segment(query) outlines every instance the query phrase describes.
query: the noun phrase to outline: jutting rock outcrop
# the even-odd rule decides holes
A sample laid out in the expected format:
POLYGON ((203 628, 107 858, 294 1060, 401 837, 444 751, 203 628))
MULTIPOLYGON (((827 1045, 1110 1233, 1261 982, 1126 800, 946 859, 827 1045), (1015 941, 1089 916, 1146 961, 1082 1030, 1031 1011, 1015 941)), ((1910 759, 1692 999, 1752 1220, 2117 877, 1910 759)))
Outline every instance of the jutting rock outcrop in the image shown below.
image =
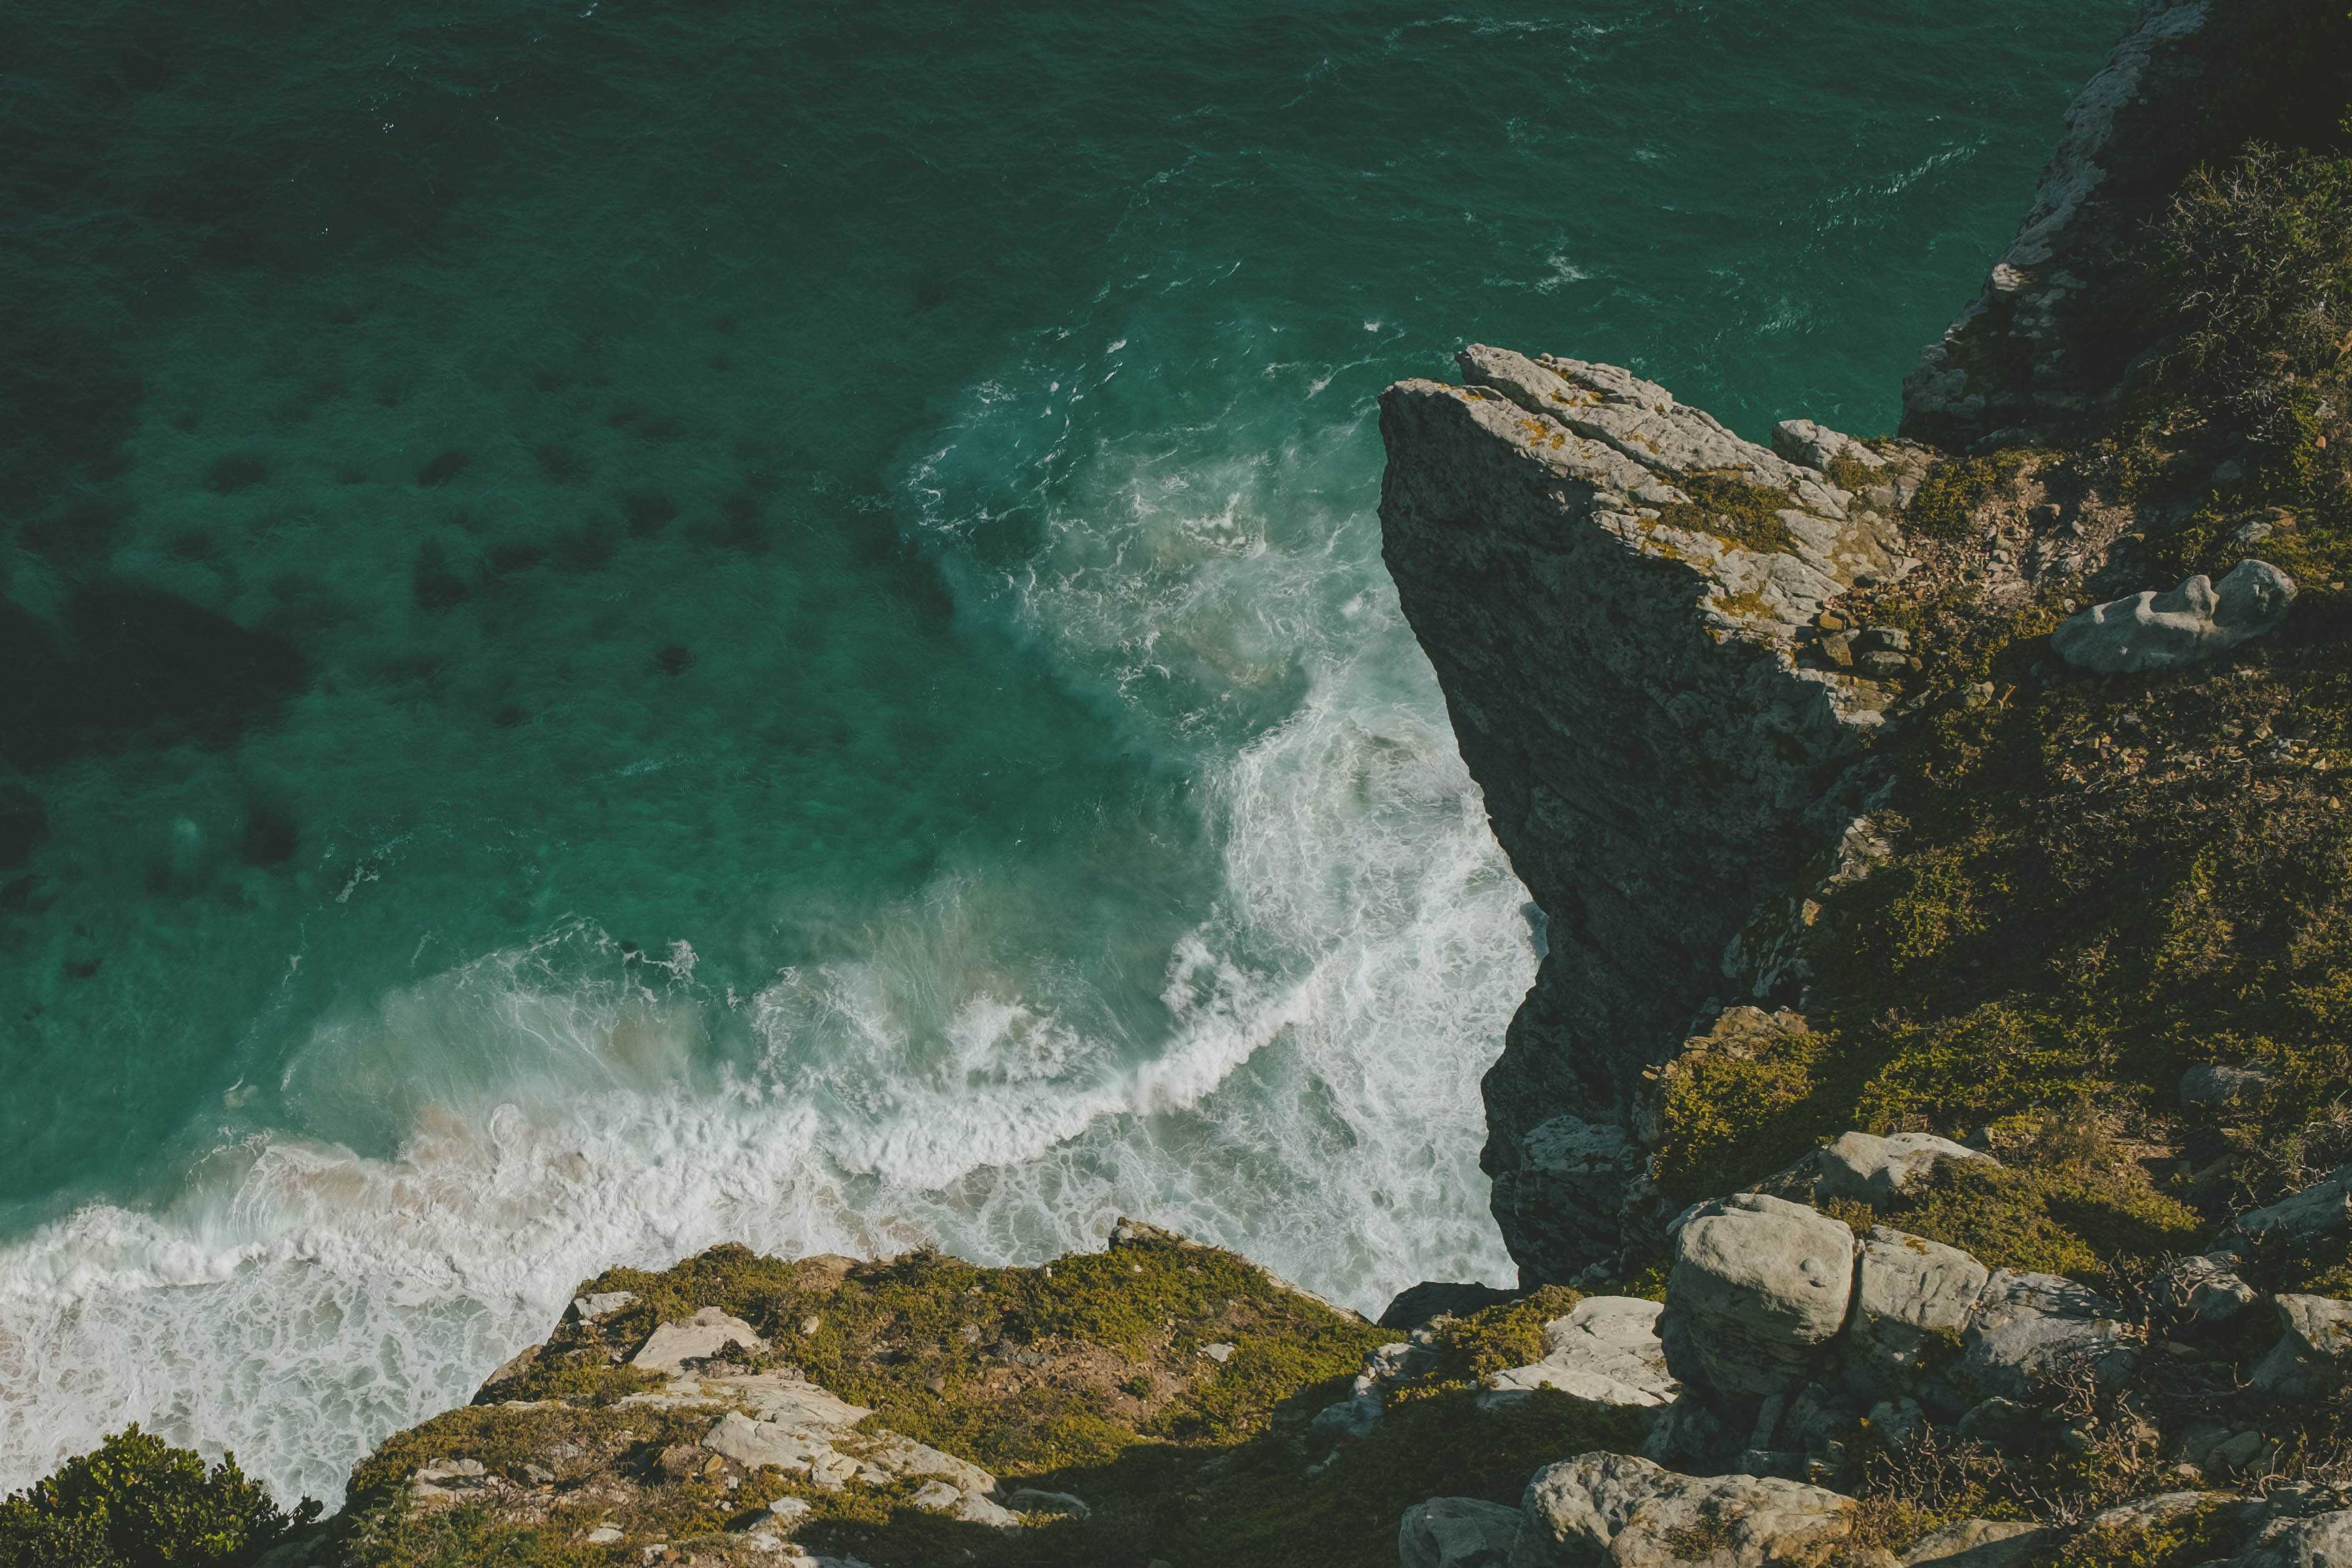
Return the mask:
POLYGON ((1497 836, 1548 917, 1548 955, 1486 1086, 1495 1212, 1528 1283, 1569 1279, 1615 1256, 1622 1198, 1644 1161, 1632 1123, 1641 1074, 1681 1041, 1696 1009, 1726 989, 1722 955, 1752 909, 1854 819, 1869 785, 1854 763, 1858 737, 1884 725, 1892 694, 1868 661, 1906 662, 1889 642, 1838 662, 1806 653, 1822 608, 1852 586, 1895 580, 1912 565, 1892 517, 1926 465, 1925 455, 1895 444, 1877 450, 1808 423, 1785 427, 1779 452, 1744 440, 1662 388, 1613 367, 1475 346, 1458 356, 1464 384, 1406 381, 1383 395, 1381 423, 1390 455, 1381 500, 1384 551, 1410 620, 1436 667, 1465 759, 1481 783, 1497 836))

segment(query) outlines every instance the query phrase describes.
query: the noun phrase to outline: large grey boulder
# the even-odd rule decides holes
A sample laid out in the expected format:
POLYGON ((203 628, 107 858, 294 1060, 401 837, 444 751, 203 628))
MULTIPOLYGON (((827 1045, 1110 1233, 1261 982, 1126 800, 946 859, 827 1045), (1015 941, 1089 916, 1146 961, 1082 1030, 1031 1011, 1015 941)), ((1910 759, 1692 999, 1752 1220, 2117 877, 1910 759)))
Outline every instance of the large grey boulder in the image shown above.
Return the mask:
POLYGON ((1400 1523, 1398 1553, 1400 1568, 1508 1568, 1511 1552, 1520 1531, 1521 1511, 1474 1499, 1442 1498, 1430 1500, 1406 1510, 1400 1523))
POLYGON ((1851 1130, 1808 1156, 1817 1199, 1845 1199, 1881 1208, 1913 1182, 1928 1174, 1940 1161, 1952 1160, 1997 1164, 1990 1155, 1931 1134, 1907 1133, 1881 1136, 1851 1130))
POLYGON ((1848 1227, 1807 1207, 1761 1195, 1746 1193, 1706 1205, 1680 1225, 1660 1330, 1668 1364, 1678 1378, 1730 1395, 1763 1395, 1791 1391, 1806 1383, 1845 1320, 1853 1281, 1854 1239, 1848 1227))
POLYGON ((2346 1165, 2320 1181, 2271 1205, 2240 1215, 2231 1228, 2234 1239, 2247 1243, 2282 1245, 2297 1250, 2352 1231, 2352 1165, 2346 1165))
POLYGON ((2052 648, 2070 664, 2101 674, 2156 672, 2194 664, 2271 631, 2284 622, 2297 591, 2292 579, 2278 568, 2258 559, 2242 561, 2217 584, 2200 573, 2167 593, 2146 591, 2090 608, 2063 623, 2051 636, 2052 648))
POLYGON ((579 1322, 593 1322, 633 1305, 636 1298, 632 1291, 614 1291, 583 1295, 572 1299, 566 1316, 579 1322))
POLYGON ((1784 1479, 1735 1475, 1702 1478, 1675 1474, 1642 1458, 1591 1452, 1537 1472, 1523 1499, 1521 1529, 1510 1568, 1762 1568, 1824 1563, 1853 1531, 1853 1501, 1832 1491, 1784 1479))
POLYGON ((688 1363, 717 1358, 732 1346, 751 1354, 765 1350, 768 1344, 749 1324, 716 1307, 705 1307, 684 1323, 664 1323, 656 1327, 630 1360, 630 1365, 644 1370, 676 1375, 688 1363))
POLYGON ((1600 1296, 1584 1299, 1569 1313, 1545 1325, 1546 1355, 1539 1362, 1488 1375, 1479 1404, 1486 1408, 1523 1399, 1535 1388, 1555 1389, 1591 1402, 1621 1406, 1656 1407, 1672 1403, 1680 1387, 1669 1371, 1656 1328, 1663 1306, 1639 1298, 1600 1296))
POLYGON ((1991 1274, 1982 1264, 1960 1249, 1882 1226, 1874 1228, 1863 1243, 1856 1264, 1853 1312, 1841 1346, 1842 1370, 1847 1385, 1858 1396, 1875 1400, 1908 1395, 1950 1417, 1970 1402, 1950 1381, 1969 1323, 1983 1300, 1991 1274))
POLYGON ((2224 1252, 2179 1259, 2168 1266, 2154 1282, 2153 1295, 2157 1304, 2181 1318, 2199 1324, 2216 1325, 2231 1322, 2260 1300, 2260 1293, 2236 1272, 2237 1259, 2224 1252))
POLYGON ((2034 1568, 2053 1554, 2056 1531, 2025 1521, 1969 1519, 1937 1531, 1916 1542, 1902 1560, 1906 1568, 2034 1568))
POLYGON ((2274 1300, 2284 1336, 2252 1370, 2250 1379, 2258 1390, 2276 1397, 2312 1398, 2338 1393, 2352 1380, 2352 1301, 2300 1294, 2284 1294, 2274 1300))
POLYGON ((2352 1568, 2352 1509, 2299 1518, 2278 1520, 2269 1523, 2248 1547, 2228 1562, 2225 1568, 2352 1568))
POLYGON ((1969 1322, 1957 1372, 1967 1386, 1986 1396, 2030 1404, 2053 1385, 2087 1376, 2102 1387, 2114 1387, 2127 1378, 2138 1362, 2115 1304, 2063 1277, 2001 1270, 1990 1277, 1980 1306, 1969 1322))

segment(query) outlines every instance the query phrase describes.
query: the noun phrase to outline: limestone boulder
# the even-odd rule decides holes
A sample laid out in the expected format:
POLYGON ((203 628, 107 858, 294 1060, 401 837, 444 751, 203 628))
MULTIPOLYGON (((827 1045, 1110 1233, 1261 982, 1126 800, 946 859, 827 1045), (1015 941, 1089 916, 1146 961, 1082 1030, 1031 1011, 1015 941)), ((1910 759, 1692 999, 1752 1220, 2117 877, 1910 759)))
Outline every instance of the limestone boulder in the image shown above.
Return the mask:
POLYGON ((2272 564, 2250 558, 2216 582, 2200 573, 2166 593, 2147 591, 2092 607, 2061 624, 2050 638, 2053 650, 2074 666, 2102 674, 2127 674, 2174 669, 2195 664, 2272 631, 2284 622, 2297 592, 2293 579, 2272 564))
POLYGON ((1801 1204, 1748 1193, 1706 1205, 1679 1225, 1665 1309, 1658 1322, 1667 1364, 1676 1378, 1729 1394, 1759 1396, 1792 1391, 1808 1382, 1845 1321, 1853 1284, 1855 1239, 1848 1227, 1801 1204))
POLYGON ((1017 1529, 1021 1522, 1017 1515, 989 1499, 984 1493, 961 1488, 947 1480, 932 1479, 919 1487, 910 1499, 914 1506, 928 1511, 940 1513, 968 1522, 1001 1529, 1017 1529))
POLYGON ((2024 1521, 1971 1519, 1937 1530, 1916 1542, 1902 1560, 1906 1568, 2032 1568, 2050 1560, 2057 1545, 2056 1531, 2024 1521))
POLYGON ((2200 1063, 2185 1071, 2179 1084, 2179 1097, 2184 1104, 2220 1108, 2239 1104, 2255 1099, 2270 1082, 2273 1075, 2258 1068, 2210 1063, 2200 1063))
POLYGON ((2275 1305, 2283 1333, 2276 1344, 2253 1368, 2250 1377, 2256 1389, 2276 1397, 2314 1398, 2339 1395, 2352 1381, 2352 1301, 2300 1294, 2286 1294, 2276 1297, 2275 1305))
POLYGON ((2273 1204, 2241 1215, 2231 1225, 2231 1239, 2241 1245, 2278 1245, 2298 1251, 2352 1232, 2352 1165, 2347 1165, 2322 1180, 2273 1204))
POLYGON ((1680 1388, 1668 1368, 1656 1328, 1662 1304, 1637 1298, 1601 1296, 1584 1299, 1569 1313, 1545 1325, 1546 1355, 1537 1363, 1488 1375, 1479 1404, 1489 1408, 1521 1399, 1537 1388, 1555 1389, 1591 1402, 1621 1406, 1656 1407, 1671 1404, 1680 1388))
POLYGON ((1979 1308, 1969 1321, 1957 1370, 1963 1385, 1983 1396, 2033 1405, 2052 1386, 2086 1375, 2102 1387, 2114 1387, 2129 1377, 2138 1360, 2117 1306, 2063 1277, 2002 1270, 1991 1274, 1979 1308))
POLYGON ((1507 1568, 1522 1521, 1519 1510, 1473 1499, 1439 1498, 1417 1504, 1406 1511, 1400 1525, 1398 1552, 1400 1568, 1507 1568))
POLYGON ((1967 1330, 1985 1294, 1991 1272, 1963 1250, 1884 1227, 1874 1227, 1862 1244, 1856 1264, 1853 1312, 1840 1349, 1843 1380, 1855 1396, 1874 1400, 1910 1396, 1938 1414, 1955 1417, 1971 1400, 1951 1381, 1967 1330))
POLYGON ((980 1466, 891 1431, 866 1432, 857 1428, 872 1410, 840 1399, 828 1391, 788 1373, 696 1380, 690 1391, 633 1397, 630 1402, 675 1406, 722 1399, 739 1406, 721 1414, 701 1440, 701 1447, 752 1471, 772 1466, 789 1477, 835 1490, 855 1482, 874 1488, 910 1481, 940 1483, 968 1500, 957 1501, 931 1492, 937 1510, 976 1522, 1003 1526, 1019 1521, 992 1500, 1000 1488, 996 1478, 980 1466))
POLYGON ((716 1307, 705 1307, 685 1322, 659 1324, 631 1358, 629 1364, 643 1370, 675 1375, 683 1370, 688 1363, 719 1358, 731 1348, 751 1354, 767 1349, 767 1342, 749 1324, 716 1307))
POLYGON ((627 1291, 613 1291, 588 1294, 574 1298, 571 1303, 566 1315, 573 1321, 583 1322, 593 1322, 626 1308, 635 1302, 635 1293, 627 1291))
POLYGON ((2263 1529, 2254 1541, 2226 1564, 2226 1568, 2352 1568, 2352 1509, 2272 1521, 2263 1529))
POLYGON ((1673 1473, 1643 1458, 1591 1452, 1542 1469, 1533 1479, 1523 1499, 1520 1531, 1510 1568, 1798 1568, 1826 1565, 1853 1532, 1853 1501, 1834 1492, 1790 1480, 1738 1475, 1699 1478, 1673 1473))
POLYGON ((1946 1138, 1918 1132, 1880 1136, 1851 1130, 1809 1156, 1818 1199, 1849 1200, 1881 1208, 1913 1182, 1928 1174, 1940 1161, 1952 1160, 1997 1164, 1991 1156, 1946 1138))

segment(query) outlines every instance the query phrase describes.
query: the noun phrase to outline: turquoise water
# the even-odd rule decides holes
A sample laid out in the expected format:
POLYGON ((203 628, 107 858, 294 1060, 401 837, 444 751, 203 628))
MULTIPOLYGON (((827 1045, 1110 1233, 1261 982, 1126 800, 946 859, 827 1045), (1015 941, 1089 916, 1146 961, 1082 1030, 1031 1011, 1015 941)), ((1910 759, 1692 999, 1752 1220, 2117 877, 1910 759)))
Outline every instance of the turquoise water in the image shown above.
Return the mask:
POLYGON ((739 1238, 769 1249, 885 1251, 929 1240, 995 1261, 1093 1245, 1121 1211, 1229 1245, 1364 1309, 1422 1277, 1511 1278, 1485 1207, 1476 1083, 1535 966, 1529 925, 1378 559, 1376 391, 1477 339, 1629 362, 1754 434, 1785 414, 1886 428, 1900 371, 1966 298, 2024 204, 2065 99, 2124 21, 2124 4, 1613 0, 1569 6, 856 5, 416 4, 378 19, 285 0, 219 12, 25 0, 0 15, 0 1486, 133 1418, 324 1496, 373 1439, 448 1405, 548 1323, 578 1277, 739 1238))

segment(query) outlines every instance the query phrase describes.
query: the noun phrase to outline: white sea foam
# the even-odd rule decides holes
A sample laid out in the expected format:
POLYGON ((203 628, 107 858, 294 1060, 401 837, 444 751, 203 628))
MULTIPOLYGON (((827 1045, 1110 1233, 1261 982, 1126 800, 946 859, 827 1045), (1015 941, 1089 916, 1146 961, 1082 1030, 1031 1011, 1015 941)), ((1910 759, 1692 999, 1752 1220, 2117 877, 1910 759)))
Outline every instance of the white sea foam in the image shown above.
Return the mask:
POLYGON ((498 1361, 544 1333, 576 1281, 614 1262, 657 1264, 726 1239, 772 1250, 888 1251, 929 1239, 985 1261, 1033 1260, 1098 1241, 1122 1210, 1235 1247, 1317 1290, 1370 1309, 1419 1277, 1507 1277, 1474 1158, 1481 1133, 1476 1082, 1534 967, 1521 904, 1377 559, 1369 424, 1299 395, 1334 364, 1239 373, 1213 406, 1161 405, 1152 377, 1108 378, 1107 356, 1130 339, 1160 363, 1206 356, 1146 310, 1108 333, 1079 324, 1040 335, 1035 357, 982 383, 914 466, 908 495, 971 612, 1015 628, 1192 779, 1223 873, 1205 915, 1100 936, 1092 958, 1042 940, 1079 884, 1150 850, 1132 825, 1023 866, 950 865, 917 898, 856 913, 832 955, 743 998, 707 994, 688 948, 648 965, 584 924, 446 972, 322 1024, 280 1088, 312 1127, 362 1126, 390 1105, 412 1130, 396 1151, 261 1136, 219 1150, 155 1213, 95 1205, 0 1253, 0 1484, 19 1484, 129 1419, 244 1461, 283 1490, 334 1496, 348 1465, 384 1435, 461 1400, 498 1361), (1047 543, 1033 561, 988 568, 957 541, 974 520, 1014 504, 1040 509, 1047 543), (1055 385, 1088 387, 1095 401, 1075 413, 1055 385))

